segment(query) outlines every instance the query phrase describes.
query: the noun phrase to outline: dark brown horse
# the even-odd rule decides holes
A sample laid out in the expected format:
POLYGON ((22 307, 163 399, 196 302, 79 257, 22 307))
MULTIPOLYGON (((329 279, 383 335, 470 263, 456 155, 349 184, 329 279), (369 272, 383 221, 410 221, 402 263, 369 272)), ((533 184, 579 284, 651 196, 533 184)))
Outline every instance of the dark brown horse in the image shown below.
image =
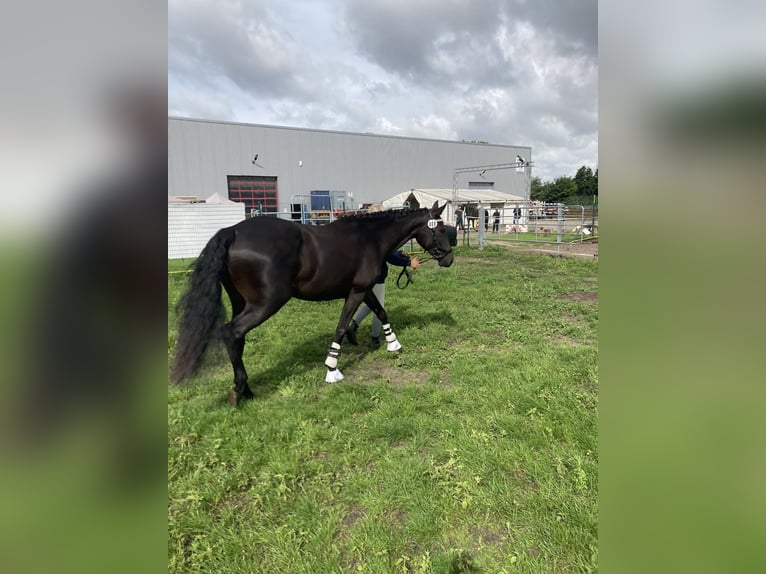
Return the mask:
POLYGON ((308 226, 283 220, 260 217, 247 220, 218 232, 208 243, 195 263, 187 290, 179 302, 180 325, 171 376, 172 382, 179 383, 194 373, 209 342, 223 321, 222 284, 231 300, 233 318, 219 329, 234 370, 234 387, 229 393, 229 401, 236 406, 240 398, 251 398, 253 394, 247 383, 247 375, 242 359, 246 334, 274 314, 293 297, 306 300, 346 299, 325 361, 327 382, 340 381, 343 377, 337 366, 342 341, 351 317, 361 303, 365 302, 381 320, 389 352, 402 348, 389 324, 387 314, 371 290, 386 256, 393 250, 413 238, 444 267, 450 266, 454 258, 441 215, 444 208, 435 203, 431 209, 397 210, 345 217, 325 226, 308 226))

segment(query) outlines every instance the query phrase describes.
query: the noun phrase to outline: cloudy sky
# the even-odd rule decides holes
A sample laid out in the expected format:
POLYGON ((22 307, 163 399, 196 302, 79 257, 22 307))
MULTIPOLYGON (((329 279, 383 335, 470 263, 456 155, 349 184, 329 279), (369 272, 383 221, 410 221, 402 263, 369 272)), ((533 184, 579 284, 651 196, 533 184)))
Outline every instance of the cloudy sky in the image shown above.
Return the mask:
POLYGON ((596 0, 279 0, 170 0, 168 16, 169 115, 185 117, 453 140, 476 140, 499 144, 532 146, 534 174, 547 181, 564 174, 572 176, 581 165, 598 166, 598 45, 596 0))

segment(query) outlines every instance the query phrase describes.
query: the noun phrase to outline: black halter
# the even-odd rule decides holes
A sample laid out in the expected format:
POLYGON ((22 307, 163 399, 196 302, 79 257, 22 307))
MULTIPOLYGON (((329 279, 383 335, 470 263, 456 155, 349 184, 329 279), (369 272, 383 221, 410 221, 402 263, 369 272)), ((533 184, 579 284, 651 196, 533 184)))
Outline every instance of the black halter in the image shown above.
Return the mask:
MULTIPOLYGON (((432 245, 434 246, 426 251, 432 256, 429 258, 420 260, 421 264, 433 260, 440 261, 449 254, 439 247, 436 240, 436 229, 442 220, 441 218, 435 219, 431 218, 428 222, 427 226, 431 230, 432 236, 432 245)), ((396 284, 399 289, 403 289, 413 282, 413 275, 405 265, 397 278, 396 284), (400 285, 403 277, 406 278, 404 285, 400 285)))
POLYGON ((432 248, 427 250, 431 257, 430 259, 426 259, 420 262, 435 260, 440 261, 449 254, 448 252, 441 249, 438 245, 436 238, 436 230, 442 219, 438 218, 439 219, 430 219, 427 224, 428 228, 431 230, 432 236, 432 248))

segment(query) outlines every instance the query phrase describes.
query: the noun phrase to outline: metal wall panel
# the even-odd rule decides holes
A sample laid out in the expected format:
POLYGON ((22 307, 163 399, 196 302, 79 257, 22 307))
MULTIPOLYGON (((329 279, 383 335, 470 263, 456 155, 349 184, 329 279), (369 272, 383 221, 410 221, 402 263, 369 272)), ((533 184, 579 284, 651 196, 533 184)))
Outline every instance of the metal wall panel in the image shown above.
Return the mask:
POLYGON ((194 204, 175 203, 168 205, 168 259, 181 258, 196 258, 210 239, 219 229, 231 226, 245 219, 245 210, 243 204, 206 204, 202 203, 194 204))
MULTIPOLYGON (((203 198, 217 192, 227 196, 227 175, 265 175, 278 177, 280 209, 288 207, 292 194, 307 194, 316 188, 352 192, 356 204, 377 202, 412 188, 453 188, 453 169, 468 166, 510 163, 516 161, 517 154, 531 162, 531 147, 465 143, 389 136, 207 121, 169 117, 168 152, 168 194, 203 198), (257 164, 251 162, 257 152, 257 164)), ((509 169, 486 172, 484 179, 495 182, 494 189, 526 197, 528 182, 525 174, 509 169)), ((484 181, 477 173, 458 175, 458 187, 468 187, 469 181, 484 181)))

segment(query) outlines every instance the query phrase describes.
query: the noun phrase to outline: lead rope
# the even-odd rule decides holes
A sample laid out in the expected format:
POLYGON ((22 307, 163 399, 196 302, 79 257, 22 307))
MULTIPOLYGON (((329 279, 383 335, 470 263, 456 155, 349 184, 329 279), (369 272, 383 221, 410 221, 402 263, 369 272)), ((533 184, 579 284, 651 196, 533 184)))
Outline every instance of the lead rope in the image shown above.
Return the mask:
MULTIPOLYGON (((414 282, 413 281, 414 276, 413 272, 409 271, 408 266, 404 266, 399 274, 396 281, 397 288, 401 289, 405 289, 409 284, 414 282), (406 277, 406 280, 402 286, 401 283, 403 277, 406 277)), ((438 260, 435 256, 431 256, 426 259, 419 259, 421 264, 431 261, 438 260)))
POLYGON ((409 284, 413 282, 412 273, 408 271, 408 267, 404 266, 396 281, 397 288, 402 289, 406 288, 409 284), (403 286, 400 283, 403 276, 406 277, 406 280, 403 286))

